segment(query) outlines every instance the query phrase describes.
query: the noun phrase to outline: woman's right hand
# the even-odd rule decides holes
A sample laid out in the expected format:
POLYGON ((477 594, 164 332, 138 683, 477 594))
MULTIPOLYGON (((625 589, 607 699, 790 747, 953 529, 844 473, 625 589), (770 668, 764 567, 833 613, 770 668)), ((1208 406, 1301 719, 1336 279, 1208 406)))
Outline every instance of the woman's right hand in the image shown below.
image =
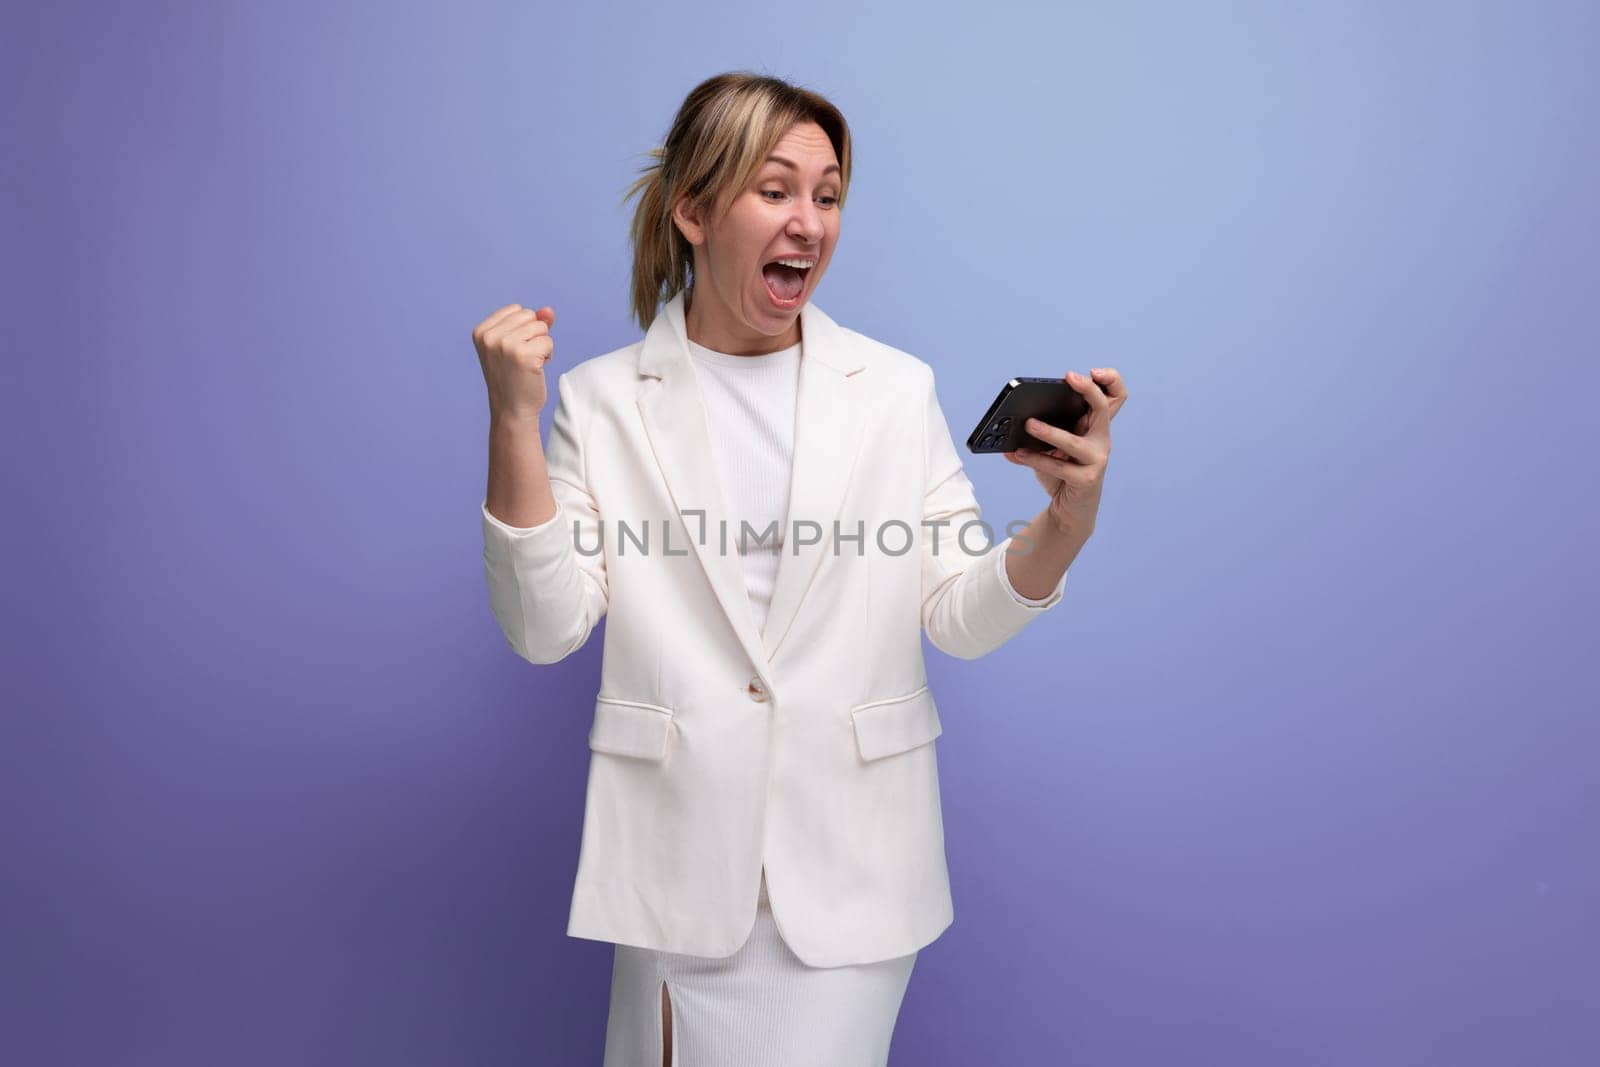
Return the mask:
POLYGON ((516 303, 496 310, 475 326, 472 335, 486 384, 491 418, 530 419, 536 422, 548 396, 544 366, 553 354, 553 340, 548 332, 556 316, 549 305, 534 311, 516 303))

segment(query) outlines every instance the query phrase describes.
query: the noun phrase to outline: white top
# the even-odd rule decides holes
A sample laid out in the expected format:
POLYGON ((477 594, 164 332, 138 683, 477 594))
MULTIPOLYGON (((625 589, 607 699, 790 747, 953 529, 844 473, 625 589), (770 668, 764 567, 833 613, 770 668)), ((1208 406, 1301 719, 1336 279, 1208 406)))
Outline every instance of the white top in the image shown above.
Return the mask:
MULTIPOLYGON (((761 355, 737 355, 717 352, 689 340, 688 344, 706 416, 718 478, 723 491, 729 543, 737 547, 757 631, 764 629, 780 559, 787 537, 787 509, 792 470, 797 389, 802 343, 761 355)), ((708 531, 708 542, 720 544, 720 534, 708 531)))

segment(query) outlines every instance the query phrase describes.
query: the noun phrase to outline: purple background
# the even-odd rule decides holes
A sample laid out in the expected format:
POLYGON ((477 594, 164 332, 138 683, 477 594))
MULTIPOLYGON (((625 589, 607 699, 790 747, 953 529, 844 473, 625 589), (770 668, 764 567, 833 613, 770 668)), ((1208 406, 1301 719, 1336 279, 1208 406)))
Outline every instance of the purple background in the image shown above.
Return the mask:
MULTIPOLYGON (((838 321, 929 360, 958 443, 1006 376, 1116 365, 1130 382, 1099 523, 1058 608, 983 661, 931 657, 957 923, 919 959, 896 1032, 894 1064, 1585 1065, 1600 1062, 1600 816, 1594 489, 1600 150, 1593 3, 1031 5, 753 5, 716 2, 678 8, 487 5, 39 5, 9 14, 4 57, 4 709, 0 728, 0 1063, 26 1065, 598 1063, 611 948, 566 937, 600 637, 561 665, 536 669, 510 653, 489 612, 479 553, 487 416, 470 327, 505 302, 556 306, 557 368, 629 343, 625 189, 690 87, 717 70, 761 68, 828 92, 854 125, 859 166, 837 255, 816 302, 838 321)), ((967 457, 988 519, 1032 515, 1044 501, 1029 473, 993 457, 967 457)))

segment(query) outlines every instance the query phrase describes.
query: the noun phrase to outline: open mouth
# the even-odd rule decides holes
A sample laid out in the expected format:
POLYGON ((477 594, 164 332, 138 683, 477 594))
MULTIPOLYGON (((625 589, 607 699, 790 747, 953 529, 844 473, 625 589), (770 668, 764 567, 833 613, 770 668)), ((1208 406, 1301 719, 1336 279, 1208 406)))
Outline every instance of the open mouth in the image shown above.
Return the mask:
POLYGON ((815 264, 802 268, 770 260, 762 268, 762 274, 769 296, 775 305, 789 310, 798 305, 809 275, 815 264))

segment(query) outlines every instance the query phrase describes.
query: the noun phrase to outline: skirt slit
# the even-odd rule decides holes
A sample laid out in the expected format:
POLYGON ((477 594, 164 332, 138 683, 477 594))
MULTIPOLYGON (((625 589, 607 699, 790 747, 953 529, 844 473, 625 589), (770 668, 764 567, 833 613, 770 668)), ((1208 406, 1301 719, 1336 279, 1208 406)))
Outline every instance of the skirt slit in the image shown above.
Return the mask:
POLYGON ((666 1052, 666 1022, 671 1021, 671 1067, 817 1067, 886 1067, 892 1033, 918 953, 872 963, 823 968, 806 966, 782 940, 767 900, 763 870, 756 919, 747 942, 729 958, 697 957, 615 944, 604 1067, 635 1067, 642 1063, 661 1065, 666 1052), (662 988, 666 988, 670 1013, 663 1019, 662 988))

